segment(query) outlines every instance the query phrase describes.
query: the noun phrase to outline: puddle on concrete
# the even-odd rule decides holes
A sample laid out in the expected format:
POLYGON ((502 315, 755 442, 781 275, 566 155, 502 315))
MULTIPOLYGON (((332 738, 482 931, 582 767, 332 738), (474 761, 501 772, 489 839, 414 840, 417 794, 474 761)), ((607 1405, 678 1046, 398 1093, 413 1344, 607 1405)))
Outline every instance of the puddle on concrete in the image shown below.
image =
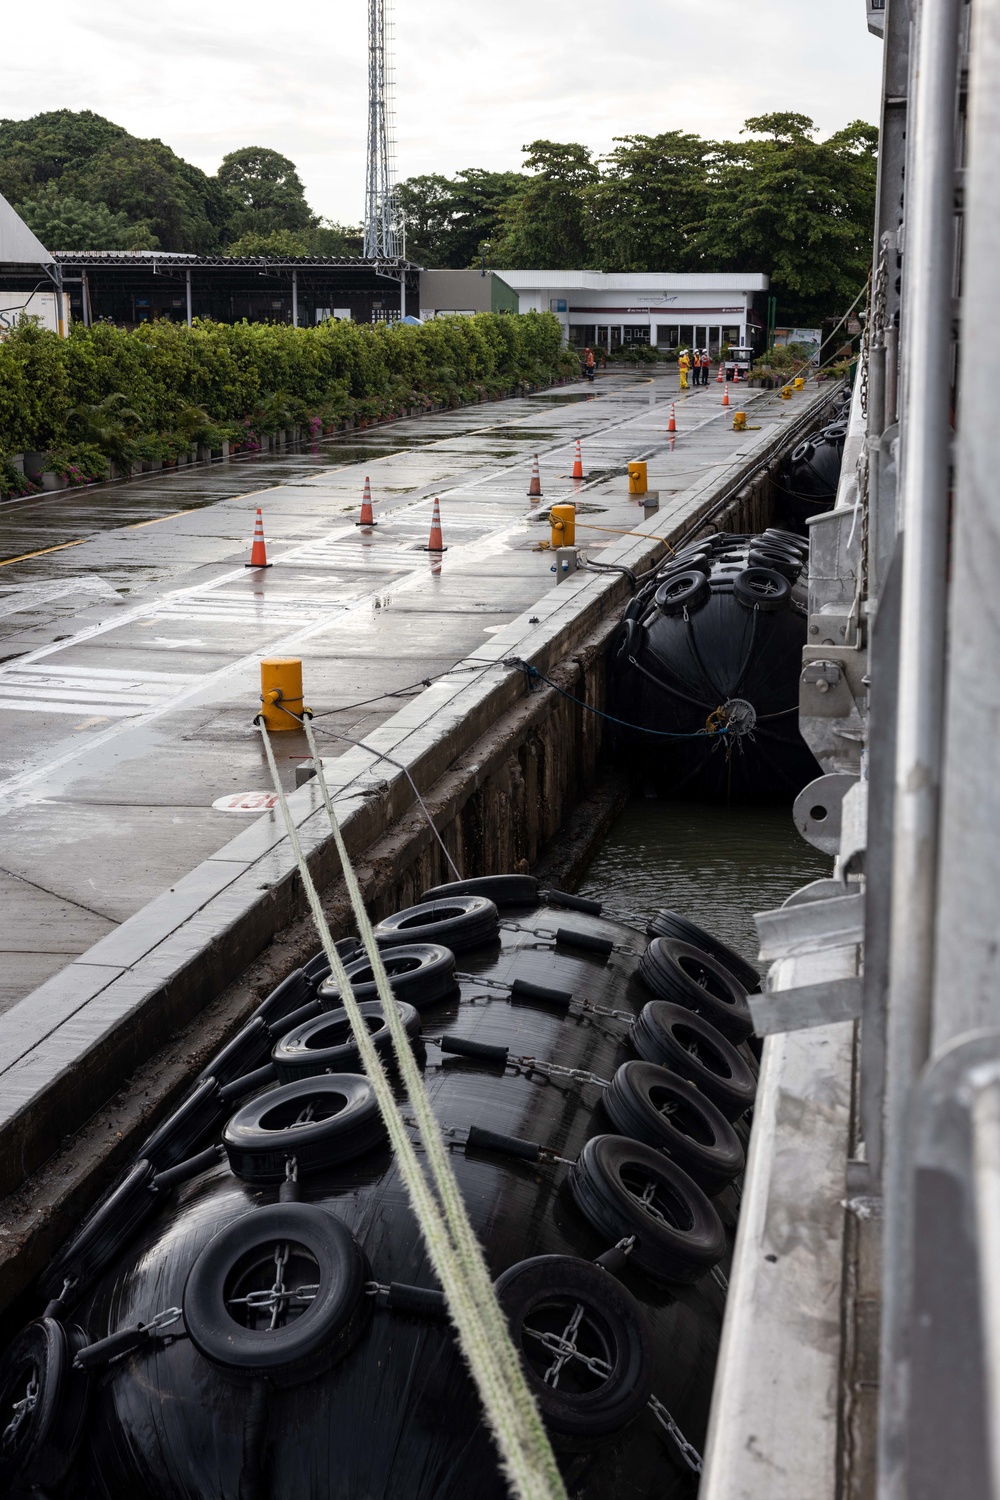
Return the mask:
POLYGON ((554 404, 568 404, 598 400, 599 392, 584 392, 572 394, 547 394, 534 396, 529 399, 533 402, 544 402, 554 404))

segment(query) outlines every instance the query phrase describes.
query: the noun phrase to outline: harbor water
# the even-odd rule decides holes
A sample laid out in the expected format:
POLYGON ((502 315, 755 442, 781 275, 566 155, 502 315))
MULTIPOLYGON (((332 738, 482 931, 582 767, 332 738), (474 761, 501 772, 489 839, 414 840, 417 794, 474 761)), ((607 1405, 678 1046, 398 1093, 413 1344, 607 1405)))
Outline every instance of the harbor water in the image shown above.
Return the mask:
POLYGON ((788 807, 729 807, 635 798, 619 814, 579 885, 579 894, 600 900, 632 921, 647 921, 659 907, 667 907, 690 919, 757 966, 758 947, 752 914, 774 909, 803 884, 832 874, 832 860, 806 843, 796 830, 788 807))

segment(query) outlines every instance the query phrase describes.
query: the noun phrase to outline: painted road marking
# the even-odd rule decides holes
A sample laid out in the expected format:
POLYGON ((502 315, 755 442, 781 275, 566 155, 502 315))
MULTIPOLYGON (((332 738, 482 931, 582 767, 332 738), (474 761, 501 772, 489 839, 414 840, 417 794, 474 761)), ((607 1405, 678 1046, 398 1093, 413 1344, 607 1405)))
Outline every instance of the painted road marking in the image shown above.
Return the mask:
POLYGON ((244 792, 229 795, 219 798, 212 803, 212 809, 220 811, 250 813, 256 814, 274 809, 278 802, 278 795, 273 792, 244 792))
POLYGON ((107 717, 122 718, 145 714, 165 704, 200 680, 200 675, 106 669, 64 667, 60 669, 28 665, 9 669, 0 681, 0 707, 18 711, 73 714, 89 713, 107 717))
POLYGON ((0 586, 0 618, 33 609, 67 596, 89 596, 119 605, 125 602, 123 598, 114 588, 99 577, 89 576, 77 576, 69 578, 29 584, 0 586))

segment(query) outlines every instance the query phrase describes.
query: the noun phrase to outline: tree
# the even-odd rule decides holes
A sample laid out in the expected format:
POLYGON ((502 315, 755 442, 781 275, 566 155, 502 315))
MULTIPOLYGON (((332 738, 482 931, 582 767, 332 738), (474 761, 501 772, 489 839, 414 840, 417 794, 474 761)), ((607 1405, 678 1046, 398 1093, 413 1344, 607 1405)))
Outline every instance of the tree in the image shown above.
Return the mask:
POLYGON ((58 110, 44 113, 22 121, 0 120, 0 190, 12 203, 17 204, 34 195, 38 187, 62 176, 65 171, 81 166, 101 151, 127 136, 126 130, 91 111, 58 110))
POLYGON ((363 232, 361 226, 345 226, 322 217, 307 236, 310 242, 311 254, 336 257, 349 256, 361 256, 363 249, 363 232))
POLYGON ((711 164, 709 204, 705 224, 692 243, 692 258, 711 269, 758 270, 771 275, 783 318, 803 321, 842 311, 863 286, 871 256, 877 159, 877 131, 859 120, 822 142, 812 139, 817 128, 809 117, 787 111, 748 119, 743 131, 765 139, 720 143, 711 164))
POLYGON ((250 146, 228 154, 223 158, 216 179, 229 196, 232 207, 227 227, 231 238, 250 232, 266 233, 273 230, 297 230, 312 227, 316 220, 306 201, 303 187, 293 161, 269 148, 250 146))
POLYGON ((503 268, 576 268, 590 264, 586 192, 599 180, 599 170, 587 146, 538 140, 524 147, 526 167, 533 173, 506 206, 500 243, 493 246, 493 262, 503 268))
POLYGON ((285 229, 264 233, 249 231, 227 245, 223 253, 228 257, 260 256, 281 257, 303 257, 312 253, 307 236, 285 229))
POLYGON ((448 230, 443 238, 440 264, 454 268, 464 268, 478 262, 482 243, 499 241, 505 210, 525 180, 524 174, 515 172, 498 172, 477 168, 469 168, 458 172, 452 182, 448 230))
POLYGON ((449 237, 454 209, 454 193, 456 184, 438 173, 409 178, 397 186, 397 203, 401 220, 405 228, 407 258, 428 267, 439 267, 447 264, 449 237))
POLYGON ((674 271, 688 268, 692 255, 692 240, 704 224, 709 197, 706 162, 715 147, 699 137, 677 130, 654 136, 640 135, 616 137, 617 145, 605 160, 605 171, 587 191, 589 230, 595 268, 610 271, 674 271))
POLYGON ((64 193, 58 180, 51 180, 31 198, 20 203, 18 211, 46 248, 52 251, 119 250, 145 250, 158 248, 159 242, 146 221, 131 221, 126 214, 113 214, 105 203, 91 203, 64 193))
POLYGON ((65 191, 90 203, 104 202, 114 214, 124 214, 130 221, 147 223, 164 250, 207 253, 217 248, 219 240, 219 201, 208 176, 182 160, 159 140, 146 140, 124 135, 80 166, 67 170, 59 180, 65 191))

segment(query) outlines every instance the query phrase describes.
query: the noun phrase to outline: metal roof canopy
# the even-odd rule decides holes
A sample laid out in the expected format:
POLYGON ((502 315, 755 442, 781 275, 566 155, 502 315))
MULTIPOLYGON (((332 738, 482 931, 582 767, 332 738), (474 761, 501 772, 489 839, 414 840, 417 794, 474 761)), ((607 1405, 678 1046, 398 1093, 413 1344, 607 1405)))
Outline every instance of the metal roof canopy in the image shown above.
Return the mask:
POLYGON ((44 268, 49 275, 56 263, 53 255, 48 252, 8 201, 0 194, 0 264, 31 266, 44 268))

